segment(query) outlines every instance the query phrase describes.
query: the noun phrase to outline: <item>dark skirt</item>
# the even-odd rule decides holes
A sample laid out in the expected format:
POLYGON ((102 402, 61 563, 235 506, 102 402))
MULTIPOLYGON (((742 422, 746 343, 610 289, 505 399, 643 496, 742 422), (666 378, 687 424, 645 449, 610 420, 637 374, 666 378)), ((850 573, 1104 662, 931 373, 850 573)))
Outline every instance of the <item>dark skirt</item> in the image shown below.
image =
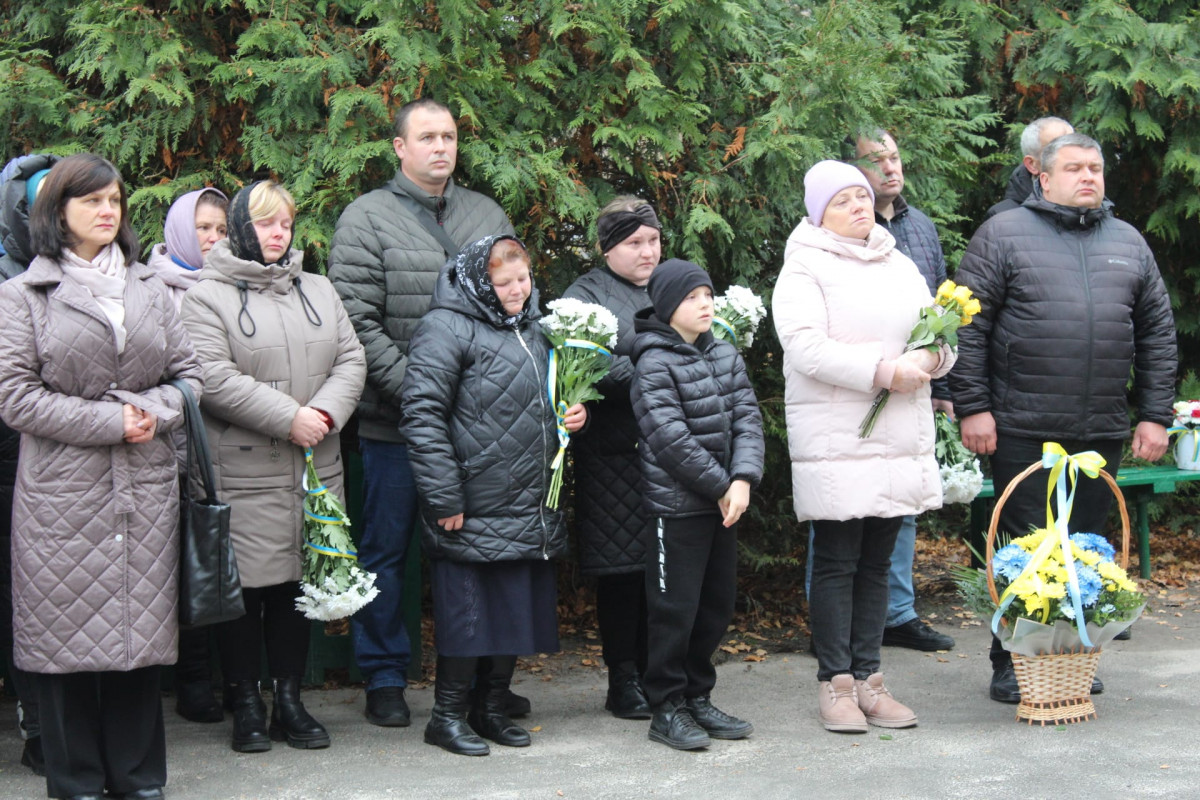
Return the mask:
POLYGON ((559 648, 556 608, 557 598, 555 562, 529 560, 474 563, 433 560, 431 564, 431 584, 436 647, 440 656, 473 657, 493 655, 521 655, 539 652, 556 652, 559 648))

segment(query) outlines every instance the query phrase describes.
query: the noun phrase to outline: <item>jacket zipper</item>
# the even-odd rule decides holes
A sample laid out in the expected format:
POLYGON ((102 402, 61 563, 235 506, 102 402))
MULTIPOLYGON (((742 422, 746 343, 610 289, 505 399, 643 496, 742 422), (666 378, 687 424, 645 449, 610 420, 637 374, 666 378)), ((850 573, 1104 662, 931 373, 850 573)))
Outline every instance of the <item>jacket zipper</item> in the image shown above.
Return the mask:
MULTIPOLYGON (((545 515, 545 499, 548 493, 547 477, 549 470, 549 463, 546 459, 547 449, 547 444, 545 426, 541 426, 543 460, 541 498, 538 504, 539 516, 542 532, 542 538, 541 551, 543 560, 549 560, 548 551, 548 533, 545 515)), ((529 357, 534 367, 535 375, 540 375, 540 370, 537 361, 532 352, 518 330, 514 329, 514 334, 529 357)), ((546 397, 539 387, 537 394, 544 419, 546 409, 546 397)), ((541 385, 540 379, 537 383, 541 385)))
POLYGON ((1090 421, 1087 417, 1087 408, 1091 398, 1091 386, 1093 371, 1094 327, 1094 312, 1090 282, 1090 276, 1087 265, 1086 253, 1082 237, 1079 241, 1079 247, 1081 268, 1084 280, 1085 297, 1088 319, 1088 353, 1085 360, 1086 365, 1084 391, 1085 405, 1085 416, 1084 423, 1085 427, 1082 438, 1087 438, 1087 432, 1090 427, 1090 421))

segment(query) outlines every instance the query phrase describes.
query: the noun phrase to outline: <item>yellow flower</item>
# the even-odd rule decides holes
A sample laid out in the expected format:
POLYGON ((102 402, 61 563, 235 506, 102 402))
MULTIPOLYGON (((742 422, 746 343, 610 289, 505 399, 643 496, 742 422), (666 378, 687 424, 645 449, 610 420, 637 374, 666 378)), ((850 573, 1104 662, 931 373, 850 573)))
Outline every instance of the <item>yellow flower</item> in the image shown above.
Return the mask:
POLYGON ((939 286, 935 300, 940 305, 944 305, 943 301, 951 298, 956 288, 956 284, 952 281, 946 280, 939 286))
POLYGON ((979 313, 981 309, 981 305, 978 299, 972 298, 963 306, 964 314, 970 318, 979 313))
POLYGON ((972 294, 970 289, 965 286, 957 286, 953 291, 952 296, 954 300, 961 306, 965 307, 968 302, 972 299, 972 294))
POLYGON ((1074 557, 1089 566, 1096 566, 1102 559, 1101 555, 1093 551, 1081 549, 1072 544, 1072 550, 1074 557))
POLYGON ((1119 583, 1123 581, 1128 581, 1126 571, 1116 564, 1110 561, 1101 561, 1095 566, 1098 572, 1104 580, 1119 583))
POLYGON ((1050 532, 1048 529, 1037 529, 1025 536, 1014 539, 1011 543, 1016 544, 1026 551, 1031 552, 1035 551, 1050 532))

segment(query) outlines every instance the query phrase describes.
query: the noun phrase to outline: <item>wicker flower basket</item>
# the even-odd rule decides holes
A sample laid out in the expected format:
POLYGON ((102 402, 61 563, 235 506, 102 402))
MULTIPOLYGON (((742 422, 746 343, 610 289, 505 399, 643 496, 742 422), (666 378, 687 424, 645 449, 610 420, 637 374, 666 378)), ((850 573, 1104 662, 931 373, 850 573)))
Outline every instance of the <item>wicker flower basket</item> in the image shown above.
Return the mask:
MULTIPOLYGON (((1097 716, 1090 692, 1101 652, 1100 648, 1081 647, 1075 650, 1030 656, 1012 652, 1012 659, 1021 699, 1016 711, 1016 719, 1044 725, 1083 721, 1097 716)), ((992 570, 995 542, 1001 510, 1019 483, 1030 475, 1043 469, 1040 461, 1029 466, 1011 481, 997 501, 989 526, 986 544, 986 577, 993 602, 998 605, 1000 601, 992 570)), ((1127 570, 1130 536, 1130 522, 1125 500, 1115 481, 1107 471, 1100 470, 1099 476, 1104 479, 1116 497, 1122 525, 1121 567, 1127 570)))

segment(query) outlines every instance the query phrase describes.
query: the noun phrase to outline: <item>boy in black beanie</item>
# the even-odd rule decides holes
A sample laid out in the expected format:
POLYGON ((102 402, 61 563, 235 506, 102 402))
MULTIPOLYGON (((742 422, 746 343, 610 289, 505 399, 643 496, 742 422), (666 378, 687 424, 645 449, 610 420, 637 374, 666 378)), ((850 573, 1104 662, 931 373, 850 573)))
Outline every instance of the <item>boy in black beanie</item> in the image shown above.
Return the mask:
POLYGON ((709 699, 716 677, 711 658, 733 616, 736 585, 736 523, 749 504, 750 488, 761 480, 764 450, 760 411, 741 356, 733 345, 712 337, 713 284, 705 271, 693 263, 672 258, 655 267, 647 288, 653 306, 636 314, 632 357, 636 369, 630 393, 640 430, 638 449, 642 460, 644 503, 655 521, 655 540, 647 546, 648 662, 643 684, 654 714, 648 738, 678 749, 689 750, 709 746, 711 738, 740 739, 753 733, 753 725, 716 709, 709 699))

